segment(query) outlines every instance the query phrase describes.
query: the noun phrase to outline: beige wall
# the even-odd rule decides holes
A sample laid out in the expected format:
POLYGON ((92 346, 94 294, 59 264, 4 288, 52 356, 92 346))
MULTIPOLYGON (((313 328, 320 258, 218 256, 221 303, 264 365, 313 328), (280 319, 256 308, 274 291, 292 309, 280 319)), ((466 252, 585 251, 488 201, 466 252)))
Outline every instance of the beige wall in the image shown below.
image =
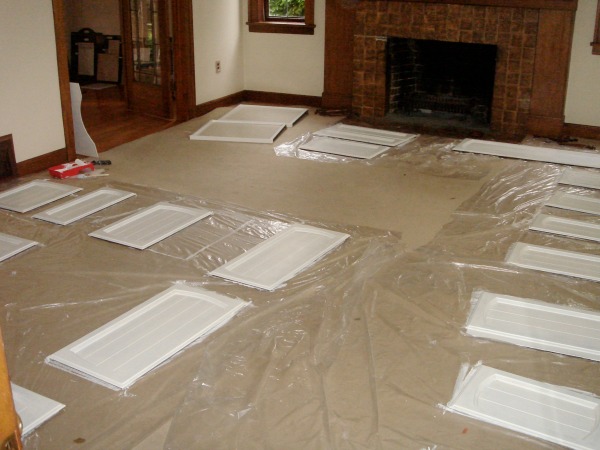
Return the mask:
POLYGON ((0 15, 0 136, 13 134, 17 162, 33 158, 65 147, 60 98, 52 5, 51 0, 3 0, 0 15))
POLYGON ((244 86, 246 90, 251 90, 317 96, 321 96, 323 92, 324 72, 324 39, 325 17, 325 0, 315 0, 315 21, 316 27, 314 36, 262 33, 250 33, 246 24, 247 18, 247 0, 241 0, 243 12, 243 18, 241 24, 243 31, 244 61, 244 86))
POLYGON ((200 104, 226 96, 243 90, 243 67, 241 30, 240 26, 242 22, 240 2, 245 0, 193 0, 194 37, 194 51, 196 86, 196 104, 200 104), (216 74, 215 65, 216 60, 221 62, 221 72, 216 74))
POLYGON ((590 43, 593 38, 596 14, 597 0, 579 0, 576 17, 574 38, 573 43, 565 114, 567 123, 595 126, 600 126, 600 55, 592 55, 590 43))

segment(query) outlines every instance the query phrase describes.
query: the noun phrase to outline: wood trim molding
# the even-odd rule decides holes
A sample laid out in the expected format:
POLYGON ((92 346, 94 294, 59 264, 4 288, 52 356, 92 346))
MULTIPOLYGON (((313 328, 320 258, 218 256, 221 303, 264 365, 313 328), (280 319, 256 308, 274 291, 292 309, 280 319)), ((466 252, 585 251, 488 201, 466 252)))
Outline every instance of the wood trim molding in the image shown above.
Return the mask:
POLYGON ((321 97, 317 96, 312 96, 271 92, 247 90, 244 93, 244 101, 247 101, 259 103, 280 104, 287 105, 299 105, 315 107, 321 107, 321 97))
POLYGON ((269 92, 259 91, 245 90, 207 102, 200 104, 196 106, 196 117, 202 116, 219 107, 225 107, 235 105, 244 102, 248 102, 283 105, 299 105, 317 107, 321 107, 321 97, 300 95, 269 92))
MULTIPOLYGON (((12 134, 8 134, 10 135, 0 136, 0 155, 2 152, 6 152, 6 159, 4 163, 9 167, 0 168, 0 178, 13 177, 17 175, 17 169, 16 158, 14 150, 14 146, 12 134), (10 174, 5 175, 3 173, 7 168, 10 174)), ((4 159, 4 157, 0 157, 0 160, 4 159)))
POLYGON ((322 108, 350 109, 352 105, 353 73, 351 63, 350 70, 339 70, 339 66, 345 68, 354 58, 354 42, 352 38, 354 34, 355 18, 354 10, 340 6, 340 0, 326 0, 325 39, 324 90, 322 96, 322 108))
POLYGON ((172 0, 173 40, 173 58, 175 81, 176 122, 180 122, 187 121, 195 116, 196 104, 194 48, 192 0, 172 0))
POLYGON ((213 100, 200 104, 195 107, 195 116, 198 117, 208 113, 213 110, 220 107, 225 107, 234 105, 240 103, 244 101, 244 93, 245 92, 241 91, 236 93, 213 100))
POLYGON ((600 140, 600 126, 592 126, 575 124, 565 123, 563 133, 564 136, 571 136, 581 138, 585 138, 589 139, 600 140))
MULTIPOLYGON (((425 3, 454 4, 463 5, 485 6, 504 7, 539 9, 564 10, 569 10, 576 11, 578 0, 386 0, 389 1, 407 1, 425 3)), ((362 1, 379 1, 377 0, 359 0, 362 1)))
POLYGON ((305 0, 305 14, 304 21, 278 21, 268 20, 265 13, 265 4, 264 0, 248 0, 248 19, 247 23, 250 32, 271 33, 293 34, 314 35, 315 24, 314 19, 314 0, 305 0))
POLYGON ((10 377, 6 357, 4 343, 2 336, 2 332, 0 329, 0 443, 2 443, 2 448, 18 450, 22 449, 22 444, 18 422, 19 422, 15 409, 13 396, 10 383, 10 377))
POLYGON ((43 171, 53 166, 61 164, 72 159, 68 158, 68 152, 66 148, 64 148, 17 163, 17 172, 18 176, 23 176, 43 171))
POLYGON ((600 55, 600 1, 598 1, 598 3, 596 15, 595 28, 593 40, 591 43, 592 49, 592 54, 596 55, 600 55))
POLYGON ((52 0, 54 19, 54 24, 58 71, 59 85, 61 104, 63 123, 66 151, 66 158, 63 162, 74 160, 76 156, 74 131, 70 89, 70 85, 68 65, 68 57, 67 53, 68 45, 65 32, 66 26, 64 0, 52 0))
POLYGON ((528 133, 550 137, 558 137, 562 134, 564 123, 564 111, 566 100, 567 83, 575 16, 574 11, 554 10, 540 10, 532 95, 527 128, 528 133))

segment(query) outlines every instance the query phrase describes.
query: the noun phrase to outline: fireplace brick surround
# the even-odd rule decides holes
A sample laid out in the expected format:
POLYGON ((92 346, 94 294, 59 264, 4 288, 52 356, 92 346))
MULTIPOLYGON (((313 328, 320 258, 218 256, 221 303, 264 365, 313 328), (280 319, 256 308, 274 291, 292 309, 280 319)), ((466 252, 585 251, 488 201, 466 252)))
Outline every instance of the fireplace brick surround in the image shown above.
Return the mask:
POLYGON ((342 0, 327 0, 326 71, 323 101, 325 107, 330 103, 351 108, 354 116, 368 122, 375 122, 383 118, 387 112, 386 75, 386 49, 388 37, 394 37, 496 45, 498 49, 490 129, 499 136, 521 136, 527 133, 556 137, 562 133, 564 122, 564 105, 576 0, 418 0, 414 1, 392 0, 358 0, 351 8, 342 0), (352 75, 333 81, 332 77, 336 72, 341 75, 344 65, 352 75), (340 41, 344 32, 351 42, 345 44, 340 41), (341 62, 345 54, 346 63, 341 62))

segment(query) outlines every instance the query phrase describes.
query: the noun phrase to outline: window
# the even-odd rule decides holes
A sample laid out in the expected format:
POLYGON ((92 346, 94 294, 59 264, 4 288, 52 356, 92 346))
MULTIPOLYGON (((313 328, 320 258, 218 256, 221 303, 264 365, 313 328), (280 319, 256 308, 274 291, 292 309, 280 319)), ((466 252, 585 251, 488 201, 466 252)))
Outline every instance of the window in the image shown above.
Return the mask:
POLYGON ((314 0, 248 0, 248 19, 249 31, 253 32, 274 33, 303 34, 314 34, 314 0))
POLYGON ((592 53, 596 55, 600 55, 600 2, 599 0, 598 5, 596 19, 595 30, 593 42, 591 42, 592 48, 592 53))

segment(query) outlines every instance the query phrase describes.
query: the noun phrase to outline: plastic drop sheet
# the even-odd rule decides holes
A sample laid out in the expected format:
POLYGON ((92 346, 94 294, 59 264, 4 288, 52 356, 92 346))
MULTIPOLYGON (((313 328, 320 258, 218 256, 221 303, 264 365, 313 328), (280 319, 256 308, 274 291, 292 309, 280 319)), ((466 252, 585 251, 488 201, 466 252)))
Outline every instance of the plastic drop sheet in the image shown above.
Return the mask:
MULTIPOLYGON (((305 332, 320 329, 321 353, 329 354, 329 343, 334 342, 337 323, 322 322, 329 291, 342 296, 355 278, 363 278, 393 254, 403 252, 399 236, 388 232, 341 225, 309 223, 314 226, 351 234, 346 242, 272 292, 253 289, 210 276, 208 272, 248 250, 292 223, 302 222, 299 218, 247 210, 241 207, 211 202, 196 198, 125 183, 110 183, 105 179, 64 181, 83 188, 81 195, 104 186, 134 192, 136 196, 67 226, 61 226, 35 219, 31 215, 0 211, 1 230, 41 242, 39 246, 0 264, 2 314, 0 319, 12 381, 31 390, 66 404, 66 408, 28 436, 25 442, 26 449, 69 448, 132 448, 161 426, 171 421, 184 402, 188 387, 197 378, 200 365, 216 363, 206 348, 214 339, 217 345, 227 341, 229 331, 244 337, 250 349, 258 335, 272 336, 282 354, 305 332), (83 378, 45 364, 46 357, 166 289, 176 283, 184 283, 247 301, 252 303, 220 329, 187 348, 145 375, 126 391, 113 391, 83 378), (158 202, 210 209, 214 214, 143 251, 87 236, 94 231, 158 202)), ((315 381, 309 378, 302 387, 309 392, 315 381)), ((271 358, 270 352, 248 356, 271 358)), ((244 350, 236 348, 242 358, 244 350)))
MULTIPOLYGON (((528 222, 540 211, 546 198, 559 188, 556 182, 563 168, 555 165, 508 160, 501 172, 484 185, 476 196, 464 203, 431 243, 412 252, 399 251, 395 246, 372 244, 348 274, 309 297, 300 292, 251 317, 244 327, 231 327, 203 347, 202 362, 169 429, 166 449, 248 449, 280 448, 291 449, 553 449, 559 446, 444 410, 447 402, 452 398, 457 378, 465 366, 480 363, 515 374, 600 395, 600 365, 591 361, 470 337, 464 331, 473 295, 482 290, 600 311, 600 283, 512 267, 504 262, 510 246, 519 241, 599 254, 599 244, 528 231, 528 222)), ((429 164, 436 165, 434 153, 429 164)))
POLYGON ((380 165, 393 166, 406 165, 419 173, 441 177, 478 180, 490 173, 492 158, 453 151, 452 148, 459 143, 460 139, 443 138, 429 135, 420 135, 415 139, 405 144, 390 148, 386 151, 371 159, 361 159, 345 156, 306 150, 299 148, 313 138, 312 133, 306 133, 289 142, 282 143, 274 148, 276 156, 292 157, 320 162, 333 163, 347 163, 367 165, 380 165))

